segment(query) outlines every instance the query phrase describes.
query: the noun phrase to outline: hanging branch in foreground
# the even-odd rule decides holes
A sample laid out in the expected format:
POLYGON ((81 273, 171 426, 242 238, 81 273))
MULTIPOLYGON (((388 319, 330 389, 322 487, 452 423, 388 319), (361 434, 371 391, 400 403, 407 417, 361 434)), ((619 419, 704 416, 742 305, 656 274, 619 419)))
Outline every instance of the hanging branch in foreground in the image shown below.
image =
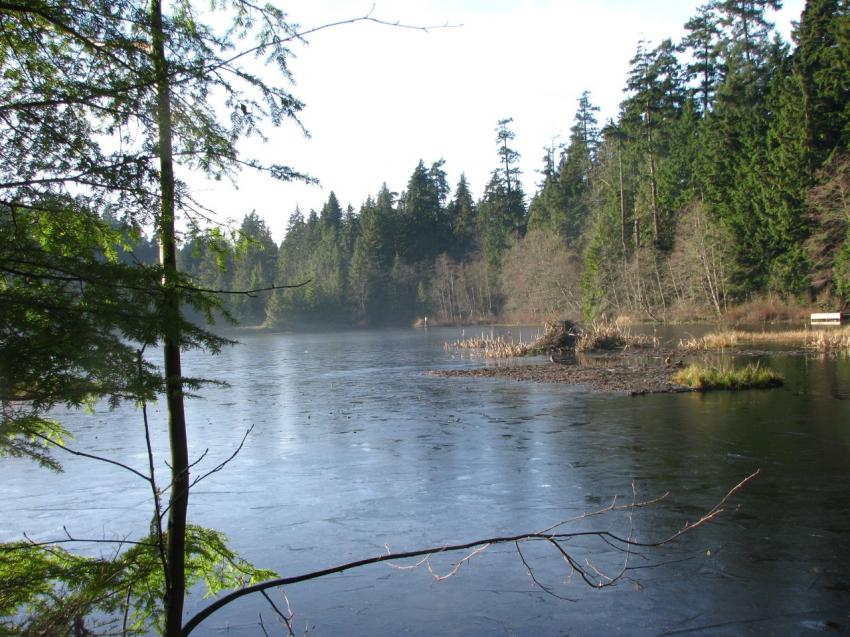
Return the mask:
POLYGON ((187 637, 207 618, 221 608, 244 596, 315 579, 377 563, 388 562, 396 568, 411 569, 425 565, 436 579, 441 580, 454 575, 461 566, 494 545, 513 543, 517 546, 521 560, 527 569, 533 582, 546 593, 553 594, 551 590, 540 584, 519 548, 520 542, 543 541, 553 547, 560 557, 566 561, 572 572, 577 573, 587 585, 599 589, 615 585, 628 571, 646 567, 629 566, 629 559, 634 548, 656 548, 673 542, 682 536, 710 522, 725 512, 725 508, 732 496, 757 477, 761 470, 756 470, 728 491, 723 498, 695 522, 687 522, 676 532, 660 540, 640 541, 634 539, 631 516, 634 511, 657 503, 667 497, 669 493, 651 500, 637 502, 633 484, 633 498, 630 504, 618 505, 616 496, 609 506, 563 521, 544 530, 475 540, 467 542, 395 553, 387 553, 295 576, 273 579, 234 591, 217 600, 191 618, 183 627, 182 636, 187 637), (581 563, 563 546, 566 542, 579 538, 597 538, 613 548, 625 554, 624 564, 616 574, 608 576, 589 562, 581 563), (586 519, 600 516, 615 510, 623 510, 629 513, 629 532, 626 538, 607 530, 567 532, 559 531, 563 526, 586 519), (454 564, 446 575, 438 575, 431 569, 430 557, 459 551, 471 551, 454 564), (424 558, 412 566, 399 566, 391 563, 412 558, 424 558))
POLYGON ((303 287, 312 282, 312 278, 297 284, 281 285, 273 285, 261 288, 246 290, 213 289, 184 285, 180 285, 174 286, 180 289, 189 291, 214 294, 229 295, 242 295, 251 298, 255 298, 258 293, 287 289, 293 289, 303 287))

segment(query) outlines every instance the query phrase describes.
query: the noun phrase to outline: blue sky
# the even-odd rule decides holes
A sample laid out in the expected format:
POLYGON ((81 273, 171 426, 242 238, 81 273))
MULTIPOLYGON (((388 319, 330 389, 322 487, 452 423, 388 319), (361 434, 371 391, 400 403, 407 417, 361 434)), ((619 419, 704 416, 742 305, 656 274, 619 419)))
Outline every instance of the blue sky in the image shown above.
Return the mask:
MULTIPOLYGON (((290 213, 298 206, 305 212, 320 208, 332 189, 345 207, 349 202, 356 208, 385 181, 392 191, 402 191, 419 158, 429 163, 444 157, 451 187, 464 171, 477 199, 497 161, 494 141, 496 122, 511 116, 527 195, 534 193, 544 147, 567 137, 580 93, 586 89, 601 110, 600 123, 616 114, 631 57, 640 38, 657 43, 668 36, 677 41, 683 33, 683 25, 702 3, 683 0, 431 0, 377 0, 372 15, 381 19, 419 25, 458 25, 425 33, 368 23, 341 26, 312 35, 307 46, 295 45, 291 67, 295 82, 291 92, 307 104, 301 119, 312 135, 306 140, 293 125, 269 130, 267 143, 252 141, 245 145, 246 153, 290 165, 320 179, 321 187, 279 183, 245 172, 238 176, 236 184, 190 181, 196 195, 224 217, 238 220, 253 209, 268 222, 277 241, 281 240, 290 213)), ((367 14, 373 5, 370 0, 289 0, 284 4, 291 20, 305 28, 367 14)), ((787 39, 792 19, 798 19, 805 0, 786 0, 784 9, 771 17, 787 39)))

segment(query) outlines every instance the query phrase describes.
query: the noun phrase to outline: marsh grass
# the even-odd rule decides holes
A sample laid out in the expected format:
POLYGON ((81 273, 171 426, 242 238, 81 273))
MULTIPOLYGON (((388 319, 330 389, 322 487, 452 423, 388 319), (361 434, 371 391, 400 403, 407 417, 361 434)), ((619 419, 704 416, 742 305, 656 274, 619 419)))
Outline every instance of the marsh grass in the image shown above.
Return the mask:
POLYGON ((724 364, 712 366, 697 364, 692 364, 674 374, 673 381, 699 391, 718 390, 729 390, 776 387, 783 384, 783 377, 773 370, 762 366, 758 363, 749 363, 745 367, 736 369, 724 364))
POLYGON ((628 330, 615 323, 606 322, 593 324, 583 332, 576 345, 576 350, 580 352, 621 350, 631 347, 647 348, 658 347, 660 342, 656 336, 634 335, 628 330))
POLYGON ((536 353, 534 343, 510 340, 503 336, 492 336, 488 337, 483 335, 479 337, 472 337, 460 339, 444 345, 445 350, 455 349, 474 350, 479 350, 484 357, 491 358, 507 358, 524 356, 536 353))
POLYGON ((566 327, 577 332, 570 337, 571 345, 562 347, 553 347, 560 336, 559 331, 565 326, 558 324, 547 325, 546 330, 533 341, 514 340, 504 336, 485 336, 464 338, 444 344, 444 349, 478 350, 486 358, 507 358, 543 354, 554 351, 564 352, 572 349, 572 341, 576 352, 590 352, 621 351, 631 348, 651 348, 659 346, 661 340, 654 336, 634 335, 627 329, 613 323, 593 323, 586 331, 573 328, 571 322, 566 327))
POLYGON ((793 330, 770 332, 750 332, 738 330, 730 330, 708 334, 700 338, 683 339, 680 343, 680 347, 687 350, 696 351, 742 347, 749 345, 780 345, 805 348, 823 352, 832 352, 840 350, 850 350, 850 326, 840 328, 812 330, 793 330))

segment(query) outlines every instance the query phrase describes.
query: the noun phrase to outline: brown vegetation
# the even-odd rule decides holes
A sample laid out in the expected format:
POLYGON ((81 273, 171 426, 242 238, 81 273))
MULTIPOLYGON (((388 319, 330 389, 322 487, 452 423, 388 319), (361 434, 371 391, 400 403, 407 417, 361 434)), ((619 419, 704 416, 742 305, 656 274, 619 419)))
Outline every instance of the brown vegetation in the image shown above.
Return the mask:
POLYGON ((627 329, 615 323, 604 322, 593 324, 585 330, 576 345, 576 350, 581 352, 600 351, 623 350, 630 347, 643 348, 659 347, 660 342, 658 338, 644 335, 634 335, 627 329))
POLYGON ((739 330, 729 330, 707 334, 700 338, 693 338, 680 341, 680 347, 689 351, 699 351, 732 348, 751 345, 761 345, 784 346, 817 350, 823 352, 832 352, 842 350, 850 350, 850 327, 810 330, 792 330, 765 332, 750 332, 739 330))

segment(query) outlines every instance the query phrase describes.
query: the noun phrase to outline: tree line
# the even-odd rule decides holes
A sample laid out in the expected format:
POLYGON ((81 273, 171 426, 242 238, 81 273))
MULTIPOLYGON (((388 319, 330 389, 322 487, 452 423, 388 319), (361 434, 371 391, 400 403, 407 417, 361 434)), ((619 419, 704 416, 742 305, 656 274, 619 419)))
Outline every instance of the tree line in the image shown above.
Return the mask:
POLYGON ((191 3, 134 0, 10 1, 0 5, 0 331, 0 456, 28 457, 58 471, 57 453, 77 454, 129 471, 150 490, 151 525, 141 537, 116 539, 113 556, 87 557, 72 547, 91 538, 63 537, 0 543, 0 632, 13 635, 111 633, 185 635, 183 608, 187 588, 202 580, 211 592, 273 578, 235 556, 219 532, 189 523, 189 493, 204 476, 203 457, 190 462, 184 401, 204 380, 183 377, 180 352, 192 347, 214 352, 230 342, 206 329, 204 321, 223 311, 244 322, 287 327, 319 322, 377 324, 405 321, 423 314, 450 321, 486 320, 512 310, 542 317, 564 313, 638 312, 662 318, 687 302, 722 313, 729 304, 759 293, 810 294, 847 301, 850 294, 850 240, 848 236, 850 31, 847 0, 809 0, 795 33, 795 48, 776 38, 764 15, 777 1, 731 0, 706 5, 691 22, 684 42, 639 45, 618 119, 599 127, 589 95, 582 96, 568 144, 545 150, 540 185, 528 202, 522 189, 511 119, 498 122, 492 175, 477 201, 464 178, 451 191, 441 161, 418 164, 400 195, 385 187, 355 210, 330 196, 320 212, 293 212, 285 240, 277 247, 260 217, 249 215, 235 234, 204 225, 205 212, 174 172, 176 163, 215 179, 247 166, 282 180, 306 178, 288 166, 263 164, 238 152, 238 140, 284 122, 296 122, 302 105, 287 89, 289 45, 305 37, 278 8, 239 1, 216 4, 221 19, 207 24, 191 3), (136 404, 146 467, 76 449, 52 408, 93 404, 99 400, 136 404), (145 406, 161 396, 168 432, 167 463, 154 450, 145 406), (279 71, 272 82, 255 74, 257 56, 279 71), (155 347, 161 356, 159 365, 146 355, 155 347), (178 243, 180 221, 189 229, 178 243))
POLYGON ((441 160, 418 163, 400 194, 384 185, 356 209, 343 206, 332 191, 320 211, 292 211, 282 243, 276 247, 263 220, 252 212, 233 236, 199 231, 188 236, 181 251, 183 267, 206 288, 255 289, 309 281, 302 289, 229 299, 226 304, 240 322, 286 328, 310 325, 378 325, 407 323, 422 315, 449 322, 487 321, 503 315, 536 321, 563 314, 588 318, 619 313, 660 320, 685 316, 722 316, 730 306, 763 294, 842 305, 850 301, 850 243, 847 192, 850 181, 850 20, 847 0, 810 0, 794 29, 794 46, 780 39, 766 15, 781 4, 775 0, 722 0, 702 5, 686 25, 682 41, 640 42, 631 63, 617 119, 600 124, 589 92, 580 96, 567 143, 544 148, 537 190, 529 197, 523 192, 511 118, 497 122, 492 175, 477 199, 464 175, 451 189, 441 160))

